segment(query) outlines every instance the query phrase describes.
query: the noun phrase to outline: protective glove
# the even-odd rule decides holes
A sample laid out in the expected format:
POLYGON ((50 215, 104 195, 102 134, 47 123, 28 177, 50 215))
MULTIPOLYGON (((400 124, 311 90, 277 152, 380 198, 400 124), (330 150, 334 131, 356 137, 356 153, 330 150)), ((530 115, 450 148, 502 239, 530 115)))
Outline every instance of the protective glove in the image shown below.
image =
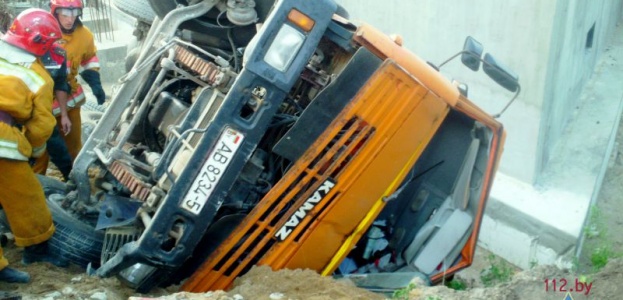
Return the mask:
POLYGON ((95 96, 99 105, 102 105, 105 101, 106 96, 101 84, 100 73, 94 70, 88 69, 80 73, 81 76, 85 81, 90 86, 94 96, 95 96))

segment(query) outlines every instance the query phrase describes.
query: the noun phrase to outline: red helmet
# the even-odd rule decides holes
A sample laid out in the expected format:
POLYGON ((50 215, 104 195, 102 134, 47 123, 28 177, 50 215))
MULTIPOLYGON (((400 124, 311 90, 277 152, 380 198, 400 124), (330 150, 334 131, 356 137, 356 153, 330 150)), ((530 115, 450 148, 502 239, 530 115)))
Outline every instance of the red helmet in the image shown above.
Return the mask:
POLYGON ((50 0, 50 12, 53 14, 57 14, 61 12, 56 9, 66 9, 70 16, 81 16, 82 14, 83 5, 81 0, 50 0))
POLYGON ((31 8, 23 11, 16 17, 8 31, 2 38, 3 41, 27 51, 37 56, 42 56, 48 51, 56 40, 62 37, 61 29, 56 19, 48 12, 44 10, 35 8, 31 8))

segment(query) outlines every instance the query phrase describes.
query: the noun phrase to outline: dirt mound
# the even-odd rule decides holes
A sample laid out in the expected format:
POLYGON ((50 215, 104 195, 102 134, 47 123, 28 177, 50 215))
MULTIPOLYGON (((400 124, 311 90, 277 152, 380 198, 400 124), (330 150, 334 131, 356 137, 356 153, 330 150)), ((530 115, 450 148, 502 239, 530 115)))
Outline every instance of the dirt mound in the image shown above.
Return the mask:
MULTIPOLYGON (((314 300, 345 299, 368 299, 372 300, 392 298, 392 296, 376 294, 357 287, 348 280, 335 280, 329 277, 324 277, 310 270, 287 270, 273 271, 267 267, 254 267, 245 275, 235 280, 233 288, 227 292, 219 291, 197 294, 177 292, 177 286, 166 289, 156 289, 147 294, 139 294, 125 286, 115 278, 103 279, 86 275, 82 269, 75 266, 65 269, 59 268, 43 263, 37 263, 26 266, 19 264, 22 249, 7 245, 5 254, 11 262, 11 266, 30 273, 33 279, 30 284, 14 284, 0 283, 0 290, 17 293, 24 299, 100 299, 111 300, 156 298, 163 299, 241 300, 246 299, 263 300, 310 299, 314 300)), ((619 299, 623 289, 618 283, 623 280, 623 259, 617 259, 609 262, 600 272, 590 275, 577 274, 551 266, 538 266, 533 269, 516 273, 510 281, 489 288, 477 287, 461 291, 457 291, 444 286, 429 287, 417 284, 414 289, 395 295, 393 299, 444 300, 470 299, 474 300, 547 299, 564 300, 568 292, 573 300, 586 299, 619 299)))
MULTIPOLYGON (((600 272, 595 274, 592 279, 594 283, 590 295, 590 299, 620 299, 623 294, 623 286, 619 283, 623 282, 623 259, 617 259, 608 263, 600 272)), ((583 299, 574 297, 574 299, 583 299)))
POLYGON ((324 277, 311 270, 282 270, 274 272, 267 266, 253 267, 247 274, 239 278, 234 281, 234 287, 228 294, 240 294, 246 299, 256 299, 260 300, 265 299, 313 299, 317 300, 326 299, 383 299, 385 297, 357 287, 348 280, 335 280, 329 277, 324 277))

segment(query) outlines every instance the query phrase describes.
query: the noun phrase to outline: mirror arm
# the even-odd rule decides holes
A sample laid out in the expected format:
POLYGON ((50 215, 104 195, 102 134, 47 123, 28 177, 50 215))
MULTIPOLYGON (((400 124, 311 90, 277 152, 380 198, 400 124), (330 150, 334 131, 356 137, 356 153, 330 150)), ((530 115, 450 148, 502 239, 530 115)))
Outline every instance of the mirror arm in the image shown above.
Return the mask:
POLYGON ((470 52, 468 51, 461 51, 457 53, 449 58, 445 61, 441 63, 438 67, 440 69, 447 63, 449 62, 458 56, 465 53, 468 53, 475 57, 478 57, 474 55, 470 52))
POLYGON ((493 118, 499 118, 505 111, 513 102, 518 96, 521 90, 521 87, 518 82, 517 85, 517 90, 514 96, 498 114, 493 115, 493 118))
MULTIPOLYGON (((514 96, 499 113, 492 115, 493 118, 499 118, 514 101, 518 96, 521 90, 521 86, 520 86, 519 82, 516 82, 517 86, 517 91, 516 91, 514 96)), ((481 59, 482 63, 488 65, 488 66, 492 66, 492 65, 483 59, 481 59)), ((500 74, 502 74, 507 77, 510 77, 512 80, 512 77, 508 74, 505 72, 504 72, 500 74)))

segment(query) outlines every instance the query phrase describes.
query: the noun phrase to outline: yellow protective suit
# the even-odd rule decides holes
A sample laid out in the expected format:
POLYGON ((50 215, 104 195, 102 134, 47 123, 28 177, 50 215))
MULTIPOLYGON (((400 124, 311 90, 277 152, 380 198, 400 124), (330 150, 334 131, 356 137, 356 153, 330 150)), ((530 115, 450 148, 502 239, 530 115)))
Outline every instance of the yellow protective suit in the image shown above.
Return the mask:
MULTIPOLYGON (((41 243, 49 239, 53 234, 55 230, 49 208, 47 206, 42 188, 31 168, 28 162, 11 160, 0 158, 0 183, 2 191, 0 195, 0 202, 6 214, 11 230, 15 237, 15 245, 22 247, 29 246, 41 243)), ((7 266, 8 262, 2 254, 2 248, 0 248, 0 270, 7 266)))
MULTIPOLYGON (((56 123, 51 111, 53 82, 41 63, 33 55, 31 59, 23 59, 27 56, 14 49, 0 41, 2 49, 0 53, 0 111, 11 116, 16 124, 21 126, 21 130, 15 125, 0 121, 0 204, 3 208, 14 236, 16 245, 23 247, 41 243, 49 239, 55 231, 50 212, 46 204, 44 193, 40 185, 28 163, 29 157, 36 157, 44 152, 46 143, 56 123), (14 61, 16 57, 22 58, 20 62, 14 61)), ((0 269, 5 268, 8 263, 0 248, 0 269)))
MULTIPOLYGON (((69 34, 63 33, 63 37, 58 43, 65 49, 67 58, 68 68, 68 80, 71 87, 71 92, 67 101, 68 116, 72 123, 72 127, 69 134, 63 136, 70 154, 74 160, 82 148, 81 135, 81 128, 80 107, 84 102, 86 98, 83 90, 77 79, 78 74, 84 70, 91 69, 99 72, 99 60, 96 55, 97 50, 95 46, 93 35, 88 28, 80 24, 78 24, 73 32, 69 34)), ((53 109, 58 121, 60 122, 60 109, 57 101, 54 102, 53 109)))
POLYGON ((46 175, 48 166, 49 164, 50 157, 47 151, 45 151, 41 156, 36 159, 34 163, 31 167, 33 171, 35 174, 46 175))
POLYGON ((12 116, 16 122, 22 125, 22 129, 0 122, 0 157, 17 160, 26 161, 31 157, 38 157, 44 152, 46 143, 56 122, 51 112, 52 94, 52 88, 53 84, 47 72, 39 62, 32 62, 27 68, 18 64, 13 64, 2 58, 0 53, 0 110, 12 116))

